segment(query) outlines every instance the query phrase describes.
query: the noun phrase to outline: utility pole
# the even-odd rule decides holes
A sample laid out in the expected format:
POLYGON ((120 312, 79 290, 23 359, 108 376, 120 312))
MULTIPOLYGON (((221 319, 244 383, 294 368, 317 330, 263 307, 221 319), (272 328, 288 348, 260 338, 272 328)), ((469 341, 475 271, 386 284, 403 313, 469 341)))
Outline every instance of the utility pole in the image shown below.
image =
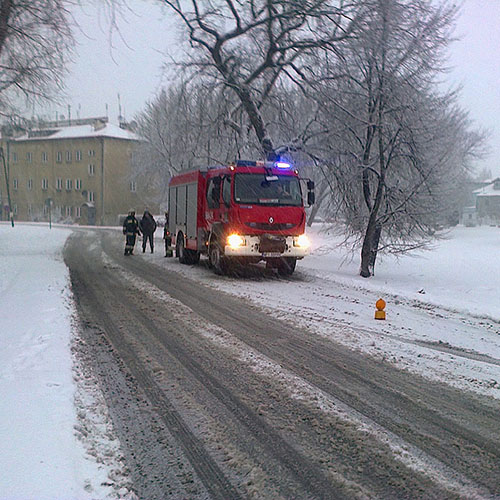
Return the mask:
POLYGON ((121 123, 123 119, 122 115, 122 111, 120 95, 119 92, 117 95, 118 99, 118 103, 119 111, 118 120, 119 124, 121 123))
POLYGON ((3 147, 0 146, 0 155, 2 158, 3 165, 6 185, 7 195, 9 207, 9 214, 11 222, 12 227, 14 227, 14 221, 10 193, 9 178, 9 174, 5 158, 4 151, 3 147))
POLYGON ((46 205, 48 206, 49 222, 49 229, 51 229, 51 213, 53 201, 51 198, 48 198, 46 201, 46 205))

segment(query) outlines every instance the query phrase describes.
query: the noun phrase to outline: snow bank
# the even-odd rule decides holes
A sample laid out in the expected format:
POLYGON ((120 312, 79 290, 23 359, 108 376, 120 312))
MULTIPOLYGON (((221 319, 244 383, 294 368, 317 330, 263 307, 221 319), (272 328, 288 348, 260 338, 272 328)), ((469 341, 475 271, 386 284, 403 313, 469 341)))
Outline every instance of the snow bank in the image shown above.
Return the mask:
POLYGON ((75 389, 72 372, 72 360, 70 351, 72 300, 68 284, 68 273, 62 258, 62 248, 71 231, 67 229, 17 225, 13 229, 10 225, 0 224, 0 441, 0 497, 11 500, 78 499, 105 498, 107 490, 100 485, 106 480, 108 471, 86 457, 86 451, 81 441, 77 440, 74 430, 77 420, 74 403, 75 389))

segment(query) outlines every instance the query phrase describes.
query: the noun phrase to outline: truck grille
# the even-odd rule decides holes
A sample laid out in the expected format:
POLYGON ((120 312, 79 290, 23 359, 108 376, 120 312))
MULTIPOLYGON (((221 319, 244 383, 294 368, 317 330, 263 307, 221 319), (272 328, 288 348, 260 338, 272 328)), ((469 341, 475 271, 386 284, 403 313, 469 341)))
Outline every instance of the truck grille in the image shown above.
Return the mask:
POLYGON ((296 226, 292 223, 279 223, 275 224, 263 223, 249 222, 251 223, 246 223, 247 226, 255 229, 266 230, 272 230, 276 231, 290 229, 296 226))

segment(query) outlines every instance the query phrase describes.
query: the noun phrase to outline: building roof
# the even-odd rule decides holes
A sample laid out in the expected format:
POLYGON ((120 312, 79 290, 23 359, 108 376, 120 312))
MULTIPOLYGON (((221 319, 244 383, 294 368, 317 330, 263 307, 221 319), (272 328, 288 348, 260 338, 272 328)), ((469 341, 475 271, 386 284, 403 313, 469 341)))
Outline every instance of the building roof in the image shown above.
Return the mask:
POLYGON ((32 129, 26 133, 13 139, 15 141, 26 141, 70 139, 94 137, 104 137, 129 140, 140 140, 138 136, 132 132, 117 125, 109 123, 96 122, 82 125, 64 126, 57 126, 48 128, 32 129))
POLYGON ((473 194, 477 197, 481 197, 496 196, 500 197, 500 178, 497 178, 492 181, 488 185, 474 191, 473 194))

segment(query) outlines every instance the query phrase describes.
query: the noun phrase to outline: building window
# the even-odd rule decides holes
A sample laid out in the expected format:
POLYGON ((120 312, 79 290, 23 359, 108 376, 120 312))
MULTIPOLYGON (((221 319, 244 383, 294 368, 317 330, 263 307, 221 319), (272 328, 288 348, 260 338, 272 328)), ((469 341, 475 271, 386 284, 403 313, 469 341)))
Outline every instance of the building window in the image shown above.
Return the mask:
POLYGON ((58 151, 56 155, 56 161, 57 163, 61 163, 62 161, 62 152, 58 151))
POLYGON ((82 154, 81 150, 77 150, 75 154, 75 157, 76 161, 80 162, 82 159, 82 154))
POLYGON ((80 179, 75 179, 75 189, 76 191, 80 191, 82 187, 82 180, 80 179))
POLYGON ((95 157, 95 150, 89 150, 88 152, 88 156, 91 157, 95 157))
POLYGON ((130 184, 130 191, 132 192, 136 192, 137 190, 137 185, 135 181, 131 181, 130 184))
POLYGON ((33 211, 32 206, 31 204, 28 204, 28 215, 30 215, 31 216, 33 211))
POLYGON ((26 155, 26 159, 27 163, 32 163, 32 156, 33 158, 32 152, 27 152, 26 155))
POLYGON ((43 215, 47 215, 48 213, 48 205, 44 203, 43 208, 43 215))
POLYGON ((76 208, 75 206, 75 216, 76 218, 80 218, 81 216, 81 207, 77 206, 76 208))
POLYGON ((27 188, 30 192, 33 188, 33 179, 29 179, 27 182, 27 188))
POLYGON ((46 152, 42 152, 41 159, 43 163, 47 163, 48 161, 48 153, 46 152))
POLYGON ((70 206, 66 206, 65 209, 65 213, 67 217, 71 217, 72 215, 72 207, 70 206))
POLYGON ((63 182, 62 178, 57 178, 56 181, 56 189, 57 191, 61 191, 62 190, 63 182))
POLYGON ((13 204, 12 210, 13 208, 13 214, 16 215, 17 215, 18 211, 18 209, 17 204, 13 204))
POLYGON ((17 179, 13 179, 13 189, 17 191, 18 189, 18 179, 16 178, 17 179))
POLYGON ((42 190, 44 190, 44 191, 48 189, 48 180, 47 178, 43 178, 42 181, 42 190))
POLYGON ((88 172, 89 176, 94 176, 95 172, 95 165, 93 164, 89 164, 88 167, 88 172))
POLYGON ((13 163, 17 163, 18 161, 18 157, 17 152, 12 152, 12 161, 13 163))
POLYGON ((89 191, 88 194, 88 202, 94 202, 95 200, 95 196, 93 191, 89 191))
POLYGON ((72 161, 72 152, 70 151, 66 151, 66 162, 69 163, 72 161))
POLYGON ((66 182, 66 190, 68 191, 72 190, 73 184, 73 183, 72 179, 67 179, 66 182))

